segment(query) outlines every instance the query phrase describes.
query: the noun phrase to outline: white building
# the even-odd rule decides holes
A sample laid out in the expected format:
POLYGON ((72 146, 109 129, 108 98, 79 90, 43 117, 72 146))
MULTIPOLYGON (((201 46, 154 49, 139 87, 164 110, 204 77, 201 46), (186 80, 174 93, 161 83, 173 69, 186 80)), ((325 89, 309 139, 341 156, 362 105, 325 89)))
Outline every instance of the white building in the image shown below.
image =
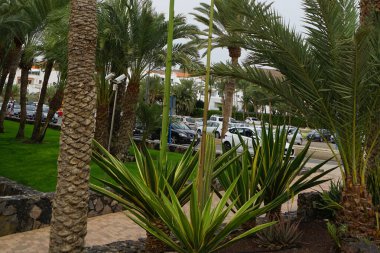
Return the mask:
MULTIPOLYGON (((39 67, 35 66, 33 66, 29 72, 28 81, 28 93, 39 93, 42 87, 42 83, 44 78, 45 71, 39 67)), ((50 75, 48 85, 52 85, 58 83, 59 75, 59 71, 53 69, 50 75)), ((19 85, 21 84, 21 69, 17 69, 16 75, 15 78, 15 83, 19 85)))

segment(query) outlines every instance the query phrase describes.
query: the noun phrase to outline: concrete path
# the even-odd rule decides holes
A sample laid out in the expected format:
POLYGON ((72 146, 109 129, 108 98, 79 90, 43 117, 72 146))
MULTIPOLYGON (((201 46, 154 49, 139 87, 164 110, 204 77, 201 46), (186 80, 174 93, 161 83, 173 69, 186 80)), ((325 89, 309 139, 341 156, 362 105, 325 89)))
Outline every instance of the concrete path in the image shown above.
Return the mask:
MULTIPOLYGON (((90 218, 88 221, 88 232, 86 238, 86 246, 102 245, 117 241, 128 240, 135 240, 145 237, 145 231, 134 223, 122 212, 90 218)), ((0 237, 0 253, 44 253, 48 252, 49 236, 50 227, 46 227, 39 229, 0 237)), ((289 201, 282 206, 282 212, 296 211, 297 207, 297 195, 294 199, 289 201)), ((338 168, 325 178, 336 180, 340 178, 340 173, 338 168)), ((326 182, 325 184, 315 187, 308 191, 318 191, 329 188, 330 183, 326 182)), ((315 166, 322 161, 319 160, 311 160, 307 165, 307 167, 315 166)), ((322 168, 327 169, 336 166, 336 162, 330 162, 322 168)))

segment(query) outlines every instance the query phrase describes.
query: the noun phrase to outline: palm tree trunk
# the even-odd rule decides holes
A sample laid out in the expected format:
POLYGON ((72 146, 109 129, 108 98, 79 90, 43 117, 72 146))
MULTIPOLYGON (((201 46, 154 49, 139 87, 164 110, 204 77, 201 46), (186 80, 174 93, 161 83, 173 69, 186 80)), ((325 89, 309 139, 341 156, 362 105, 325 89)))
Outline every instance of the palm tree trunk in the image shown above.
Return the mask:
POLYGON ((2 94, 5 83, 7 77, 9 73, 9 69, 7 65, 5 68, 4 66, 1 73, 0 82, 0 97, 2 94))
POLYGON ((42 143, 44 139, 46 132, 50 122, 51 122, 53 117, 55 113, 62 105, 64 94, 64 89, 62 84, 61 83, 62 87, 59 87, 53 97, 49 103, 49 109, 45 122, 36 138, 35 142, 40 143, 42 143))
POLYGON ((60 141, 60 150, 58 160, 58 174, 56 191, 53 202, 50 236, 50 252, 84 252, 84 241, 87 231, 87 217, 89 194, 89 178, 91 155, 91 144, 94 134, 95 123, 94 114, 96 107, 96 88, 94 78, 97 38, 97 0, 71 0, 68 42, 68 78, 64 93, 65 101, 63 106, 64 112, 60 141))
POLYGON ((118 159, 122 161, 126 161, 126 158, 128 154, 128 149, 130 145, 130 137, 132 136, 135 125, 136 115, 136 110, 138 101, 139 89, 139 82, 135 80, 131 80, 128 85, 125 97, 123 108, 123 113, 121 119, 120 128, 116 134, 114 141, 114 149, 113 147, 114 154, 118 159))
MULTIPOLYGON (((225 93, 223 105, 223 121, 222 132, 221 137, 223 138, 228 129, 229 118, 231 117, 232 113, 233 103, 233 99, 236 85, 236 81, 235 79, 231 79, 226 83, 225 88, 225 93)), ((241 48, 237 47, 229 47, 229 55, 231 59, 233 65, 237 65, 238 64, 238 60, 241 55, 241 48)))
POLYGON ((282 205, 279 206, 269 211, 266 215, 266 217, 267 217, 269 221, 279 220, 281 216, 281 211, 282 205))
POLYGON ((37 137, 39 136, 42 120, 42 115, 43 105, 46 97, 48 82, 53 68, 54 62, 54 60, 48 60, 46 64, 45 70, 43 83, 41 88, 40 95, 36 111, 36 115, 35 119, 34 126, 31 138, 32 141, 37 141, 37 137))
POLYGON ((346 225, 348 229, 348 233, 350 237, 359 238, 375 238, 380 235, 376 235, 375 214, 371 197, 368 193, 365 185, 356 185, 352 183, 352 178, 348 177, 342 194, 342 199, 341 204, 343 208, 342 209, 337 217, 339 223, 346 225))
MULTIPOLYGON (((145 252, 150 253, 160 253, 165 252, 166 247, 167 247, 165 243, 164 243, 158 239, 153 235, 148 232, 146 232, 147 238, 146 237, 145 248, 145 252)), ((158 228, 162 231, 168 235, 170 235, 170 231, 164 223, 160 220, 156 220, 151 222, 154 226, 158 228)))
POLYGON ((18 132, 16 136, 17 139, 21 139, 25 138, 25 129, 27 113, 26 112, 26 99, 28 82, 29 70, 31 69, 32 65, 32 60, 31 62, 24 64, 20 64, 21 70, 21 75, 20 96, 20 119, 18 132))
POLYGON ((109 132, 109 105, 107 104, 98 104, 97 108, 96 119, 95 138, 103 147, 107 148, 108 144, 109 132))
POLYGON ((4 133, 4 122, 6 114, 7 106, 8 103, 12 92, 12 88, 16 73, 19 61, 20 61, 21 56, 22 42, 17 39, 14 39, 15 47, 11 50, 10 55, 10 59, 9 72, 8 81, 7 83, 2 105, 0 112, 0 133, 4 133))

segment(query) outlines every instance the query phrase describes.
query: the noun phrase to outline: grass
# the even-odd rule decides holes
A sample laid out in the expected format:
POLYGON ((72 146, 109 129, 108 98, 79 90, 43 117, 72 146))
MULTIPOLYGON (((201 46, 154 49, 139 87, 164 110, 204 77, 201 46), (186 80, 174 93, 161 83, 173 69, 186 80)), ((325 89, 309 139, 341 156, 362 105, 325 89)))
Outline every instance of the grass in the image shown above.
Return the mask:
MULTIPOLYGON (((59 139, 60 133, 58 130, 48 129, 45 140, 43 144, 35 144, 27 143, 27 139, 23 140, 15 140, 18 129, 18 122, 5 121, 5 133, 0 134, 0 176, 5 177, 43 192, 50 192, 55 191, 57 174, 57 160, 59 149, 59 139)), ((91 164, 91 176, 105 178, 105 174, 96 164, 91 164)), ((177 153, 168 152, 168 158, 170 162, 178 162, 182 155, 177 153)), ((25 132, 27 137, 31 136, 33 125, 26 125, 25 132)), ((126 164, 129 169, 136 171, 137 169, 136 164, 132 162, 126 164)), ((159 151, 155 150, 150 150, 152 155, 156 160, 159 156, 159 151)), ((92 178, 92 182, 96 183, 92 178)))

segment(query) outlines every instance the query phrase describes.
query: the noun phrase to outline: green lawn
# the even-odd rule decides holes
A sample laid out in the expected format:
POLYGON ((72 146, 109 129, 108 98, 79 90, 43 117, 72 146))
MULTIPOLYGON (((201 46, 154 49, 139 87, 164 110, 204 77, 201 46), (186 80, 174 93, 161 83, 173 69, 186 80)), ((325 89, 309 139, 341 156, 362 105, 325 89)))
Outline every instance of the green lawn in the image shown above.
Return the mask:
MULTIPOLYGON (((13 180, 43 192, 50 192, 55 190, 57 171, 57 160, 59 148, 59 136, 60 132, 56 130, 48 129, 45 140, 43 144, 31 144, 24 141, 15 139, 18 128, 18 122, 5 121, 5 127, 6 133, 0 134, 0 176, 6 177, 13 180)), ((105 174, 95 164, 91 164, 91 176, 104 178, 105 174)), ((181 154, 173 153, 168 152, 169 161, 176 162, 181 158, 181 154)), ((26 136, 31 136, 33 125, 26 125, 26 136)), ((136 170, 136 163, 127 163, 127 167, 132 170, 136 170)), ((151 150, 153 158, 159 157, 159 151, 151 150)))

